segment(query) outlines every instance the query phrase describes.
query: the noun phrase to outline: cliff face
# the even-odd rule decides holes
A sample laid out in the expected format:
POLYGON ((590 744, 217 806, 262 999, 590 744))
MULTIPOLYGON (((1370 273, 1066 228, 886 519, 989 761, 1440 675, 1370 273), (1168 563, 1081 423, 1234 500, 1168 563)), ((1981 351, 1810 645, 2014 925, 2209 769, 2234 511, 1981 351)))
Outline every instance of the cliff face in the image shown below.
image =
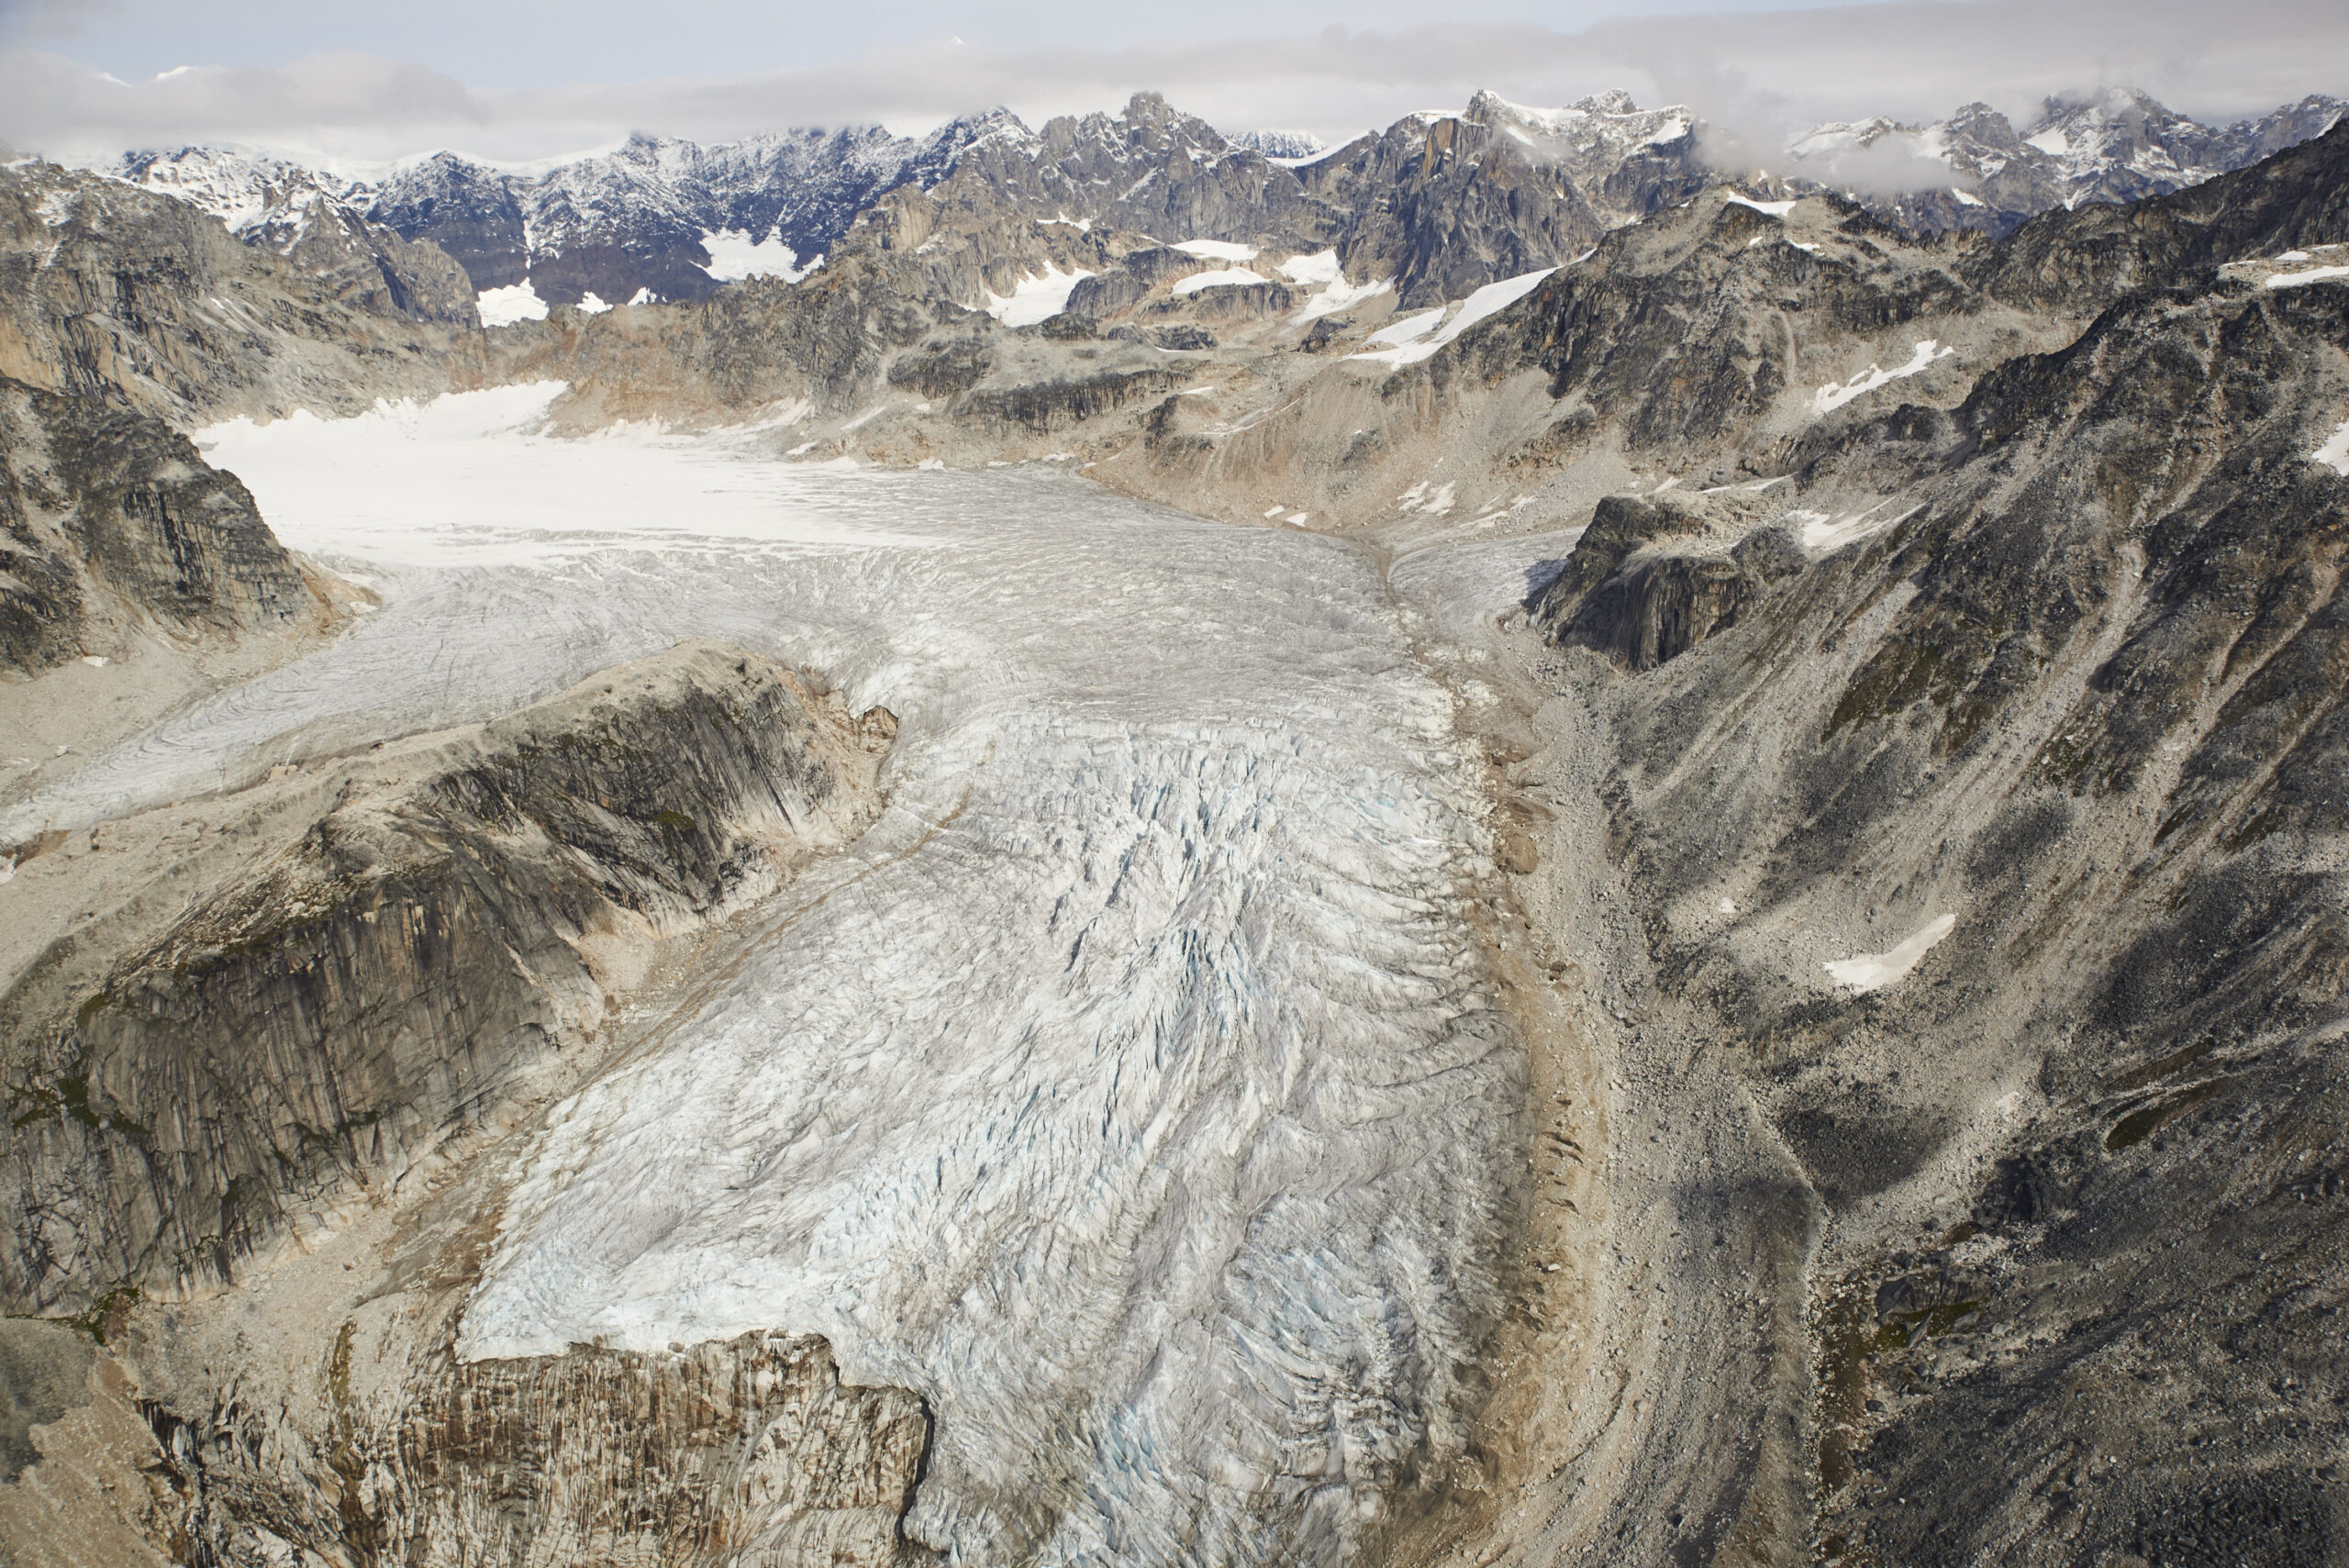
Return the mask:
POLYGON ((301 570, 268 529, 241 483, 205 463, 191 443, 157 419, 86 398, 61 396, 0 379, 0 665, 30 673, 83 654, 92 642, 109 647, 119 622, 130 617, 181 638, 204 631, 273 633, 320 616, 325 606, 306 585, 301 570))
POLYGON ((342 413, 371 406, 377 396, 437 392, 448 384, 440 360, 451 328, 367 308, 330 275, 320 279, 265 247, 242 245, 212 217, 184 202, 100 176, 25 162, 0 169, 0 374, 50 391, 92 396, 179 422, 247 413, 272 417, 300 407, 342 413))
POLYGON ((418 1346, 406 1323, 386 1334, 384 1312, 363 1307, 343 1318, 332 1340, 322 1419, 315 1427, 228 1401, 189 1417, 150 1406, 159 1464, 174 1487, 150 1528, 213 1562, 243 1562, 268 1540, 335 1561, 398 1562, 424 1568, 758 1564, 772 1568, 892 1568, 924 1558, 901 1543, 897 1522, 910 1501, 930 1429, 919 1399, 900 1390, 844 1387, 820 1339, 754 1335, 660 1355, 580 1347, 562 1356, 481 1362, 451 1362, 443 1345, 418 1346))
POLYGON ((281 160, 190 147, 168 153, 148 152, 126 156, 116 173, 124 181, 181 199, 218 218, 240 240, 286 257, 323 296, 366 311, 456 327, 479 326, 473 286, 462 267, 429 239, 413 240, 366 217, 354 200, 359 188, 281 160))
POLYGON ((892 727, 884 715, 855 722, 763 661, 689 645, 449 744, 408 783, 358 769, 337 804, 289 845, 195 904, 81 995, 78 970, 63 962, 36 964, 7 996, 10 1122, 0 1154, 8 1172, 6 1293, 17 1310, 79 1311, 114 1289, 179 1295, 230 1279, 240 1258, 279 1235, 295 1208, 391 1179, 445 1140, 474 1126, 543 1054, 594 1033, 612 992, 632 987, 653 941, 696 928, 781 884, 802 857, 858 832, 874 810, 874 773, 892 727))

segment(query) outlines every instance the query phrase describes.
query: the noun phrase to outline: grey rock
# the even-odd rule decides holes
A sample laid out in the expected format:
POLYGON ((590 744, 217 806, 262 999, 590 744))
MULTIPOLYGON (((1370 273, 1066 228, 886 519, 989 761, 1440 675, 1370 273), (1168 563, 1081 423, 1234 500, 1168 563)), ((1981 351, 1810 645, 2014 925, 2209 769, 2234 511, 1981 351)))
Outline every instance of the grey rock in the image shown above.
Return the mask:
POLYGON ((61 396, 0 378, 0 665, 29 673, 79 656, 100 628, 130 617, 182 638, 202 631, 272 633, 314 616, 321 609, 298 566, 262 521, 249 493, 234 476, 210 468, 189 441, 158 419, 85 397, 61 396))
POLYGON ((895 725, 880 709, 860 720, 756 656, 692 643, 601 677, 451 745, 425 779, 371 785, 364 770, 294 845, 190 906, 146 945, 114 962, 99 992, 75 995, 71 967, 36 963, 6 998, 8 1126, 0 1135, 0 1206, 8 1237, 0 1285, 11 1311, 81 1311, 117 1288, 179 1294, 233 1279, 239 1259, 278 1236, 291 1212, 350 1184, 386 1180, 470 1124, 544 1053, 594 1032, 614 987, 608 953, 707 923, 787 880, 799 858, 853 836, 876 810, 873 775, 895 725))
POLYGON ((0 374, 45 390, 93 396, 179 422, 246 414, 274 416, 301 408, 350 413, 378 398, 437 392, 447 386, 445 352, 452 329, 345 298, 338 275, 318 278, 265 246, 241 244, 216 219, 190 204, 97 175, 32 162, 0 167, 0 374))
POLYGON ((429 238, 411 239, 370 220, 358 205, 365 190, 353 183, 333 180, 282 160, 188 147, 171 151, 127 154, 114 172, 118 179, 184 200, 219 219, 241 240, 287 257, 326 296, 371 311, 458 327, 478 326, 473 285, 464 270, 429 238))

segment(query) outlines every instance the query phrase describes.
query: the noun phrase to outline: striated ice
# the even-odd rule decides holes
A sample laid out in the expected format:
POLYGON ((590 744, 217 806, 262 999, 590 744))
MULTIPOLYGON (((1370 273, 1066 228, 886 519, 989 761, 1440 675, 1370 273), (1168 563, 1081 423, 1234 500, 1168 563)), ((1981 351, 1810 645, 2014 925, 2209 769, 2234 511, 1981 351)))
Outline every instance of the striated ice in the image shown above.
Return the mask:
POLYGON ((1341 1559, 1408 1469, 1460 1450, 1460 1371, 1487 1315, 1521 1068, 1486 995, 1467 908, 1485 867, 1477 776, 1369 558, 1343 543, 1291 530, 1219 526, 1118 497, 1057 473, 829 473, 749 457, 750 436, 685 441, 641 432, 569 443, 532 435, 549 391, 206 433, 284 538, 378 586, 386 604, 327 649, 147 738, 125 770, 67 781, 86 812, 122 792, 228 781, 254 763, 495 713, 684 637, 712 635, 829 673, 857 708, 884 703, 901 717, 881 821, 754 917, 626 1062, 557 1107, 519 1164, 491 1258, 462 1319, 466 1356, 554 1353, 593 1337, 640 1350, 768 1329, 829 1335, 848 1380, 919 1390, 939 1423, 909 1532, 966 1562, 1326 1562, 1341 1559))

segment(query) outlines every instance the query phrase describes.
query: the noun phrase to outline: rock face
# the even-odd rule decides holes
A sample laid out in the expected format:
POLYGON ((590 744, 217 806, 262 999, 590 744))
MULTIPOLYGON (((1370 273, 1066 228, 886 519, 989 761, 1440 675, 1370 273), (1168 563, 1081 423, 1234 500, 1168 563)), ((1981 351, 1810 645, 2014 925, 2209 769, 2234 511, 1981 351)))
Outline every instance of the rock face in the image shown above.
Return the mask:
POLYGON ((705 148, 678 139, 635 136, 617 150, 529 176, 510 174, 443 152, 407 165, 366 195, 368 218, 412 240, 432 240, 459 261, 480 290, 530 284, 550 304, 576 304, 590 294, 611 305, 645 295, 662 300, 697 300, 740 275, 713 255, 708 242, 724 235, 762 251, 751 265, 767 274, 803 271, 823 261, 858 213, 884 191, 905 183, 933 183, 977 131, 970 121, 956 121, 924 138, 898 139, 876 127, 780 132, 705 148))
POLYGON ((926 275, 945 296, 972 303, 1063 257, 1030 232, 1036 223, 1064 224, 1074 255, 1097 255, 1089 228, 1170 241, 1207 239, 1263 244, 1294 253, 1339 247, 1350 275, 1397 276, 1409 300, 1446 298, 1575 255, 1607 228, 1640 217, 1702 184, 1687 110, 1641 111, 1619 93, 1558 110, 1528 109, 1480 94, 1462 116, 1418 116, 1326 156, 1307 139, 1229 141, 1206 122, 1144 92, 1117 113, 1058 117, 1033 130, 1005 110, 956 120, 922 138, 894 139, 877 128, 783 132, 708 147, 639 135, 617 151, 524 177, 440 152, 411 163, 373 187, 211 149, 134 156, 125 166, 150 186, 179 190, 253 238, 351 225, 437 246, 462 265, 476 290, 529 284, 547 304, 700 299, 743 275, 797 275, 839 251, 860 215, 874 209, 874 243, 923 254, 926 275))
POLYGON ((0 167, 0 373, 44 390, 92 396, 179 422, 239 414, 277 415, 300 407, 343 412, 372 405, 377 396, 438 392, 448 385, 441 358, 451 330, 345 299, 341 273, 318 277, 264 246, 240 244, 217 219, 187 203, 106 178, 35 162, 0 167))
POLYGON ((612 993, 631 987, 654 940, 694 929, 779 885, 805 856, 856 834, 874 810, 874 770, 895 726, 880 712, 857 721, 764 661, 691 644, 443 746, 415 783, 357 774, 334 810, 113 964, 98 992, 75 997, 72 969, 37 964, 7 996, 8 1096, 6 1296, 13 1310, 80 1311, 115 1289, 180 1295, 230 1279, 240 1259, 278 1235, 296 1207, 391 1177, 473 1123, 546 1053, 595 1032, 612 993))
POLYGON ((584 1346, 558 1358, 453 1362, 440 1345, 411 1361, 382 1362, 386 1345, 410 1345, 364 1307, 342 1322, 328 1371, 328 1419, 322 1433, 229 1406, 186 1418, 150 1405, 160 1462, 177 1493, 156 1523, 212 1562, 240 1562, 266 1539, 337 1560, 393 1561, 426 1567, 558 1568, 574 1564, 758 1564, 779 1568, 890 1568, 926 1557, 903 1546, 898 1533, 929 1439, 930 1422, 918 1398, 898 1390, 844 1388, 820 1339, 753 1335, 669 1354, 640 1354, 584 1346))
POLYGON ((428 238, 412 239, 366 218, 352 198, 365 195, 362 186, 324 176, 278 159, 242 156, 203 148, 184 148, 173 152, 128 154, 115 173, 125 182, 184 200, 218 218, 239 239, 285 256, 327 296, 365 310, 457 327, 479 326, 472 283, 464 270, 428 238))
POLYGON ((1529 609, 1560 644, 1589 647, 1632 671, 1653 669, 1735 623, 1741 610, 1777 580, 1801 571, 1807 562, 1800 547, 1784 528, 1753 527, 1753 506, 1692 506, 1687 502, 1611 496, 1602 500, 1560 575, 1529 600, 1529 609))
POLYGON ((1559 109, 1528 108, 1480 93, 1459 117, 1414 116, 1298 170, 1307 190, 1338 214, 1334 236, 1350 278, 1393 278, 1407 308, 1461 298, 1486 284, 1557 265, 1586 250, 1604 233, 1687 197, 1709 179, 1697 150, 1694 117, 1685 108, 1641 111, 1627 95, 1617 92, 1559 109))
POLYGON ((75 658, 128 617, 182 638, 203 631, 271 633, 316 617, 322 607, 235 477, 208 467, 189 441, 152 417, 0 380, 0 666, 29 673, 75 658))

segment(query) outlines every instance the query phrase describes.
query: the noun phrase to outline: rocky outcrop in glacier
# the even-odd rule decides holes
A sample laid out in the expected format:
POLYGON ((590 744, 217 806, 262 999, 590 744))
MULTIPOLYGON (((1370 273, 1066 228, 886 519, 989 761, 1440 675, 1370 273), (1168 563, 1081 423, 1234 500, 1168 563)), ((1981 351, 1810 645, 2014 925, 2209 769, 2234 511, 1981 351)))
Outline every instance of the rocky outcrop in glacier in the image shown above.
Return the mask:
POLYGON ((182 638, 207 631, 273 633, 323 616, 325 606, 260 517, 250 496, 234 476, 208 467, 187 439, 155 418, 88 398, 58 395, 0 378, 0 667, 30 673, 114 644, 126 619, 182 638))
POLYGON ((15 1310, 81 1310, 115 1289, 176 1295, 215 1287, 282 1232, 294 1212, 346 1186, 385 1182, 471 1126, 546 1053, 593 1037, 614 994, 631 988, 657 941, 696 928, 780 885, 807 856, 854 836, 875 811, 874 771, 894 728, 885 712, 854 719, 785 670, 707 645, 686 645, 467 736, 442 739, 395 764, 355 764, 330 807, 94 976, 70 938, 14 984, 5 1005, 9 1124, 0 1151, 9 1244, 0 1283, 15 1310))
POLYGON ((396 1561, 424 1568, 584 1568, 592 1564, 782 1568, 894 1568, 929 1559, 899 1536, 930 1432, 920 1400, 900 1390, 844 1387, 820 1339, 756 1334, 661 1354, 581 1346, 563 1355, 484 1362, 451 1361, 444 1346, 417 1340, 417 1324, 366 1303, 346 1317, 333 1341, 323 1420, 317 1425, 231 1402, 184 1416, 158 1400, 148 1404, 160 1467, 175 1489, 157 1523, 212 1562, 243 1562, 271 1541, 331 1560, 396 1561))

